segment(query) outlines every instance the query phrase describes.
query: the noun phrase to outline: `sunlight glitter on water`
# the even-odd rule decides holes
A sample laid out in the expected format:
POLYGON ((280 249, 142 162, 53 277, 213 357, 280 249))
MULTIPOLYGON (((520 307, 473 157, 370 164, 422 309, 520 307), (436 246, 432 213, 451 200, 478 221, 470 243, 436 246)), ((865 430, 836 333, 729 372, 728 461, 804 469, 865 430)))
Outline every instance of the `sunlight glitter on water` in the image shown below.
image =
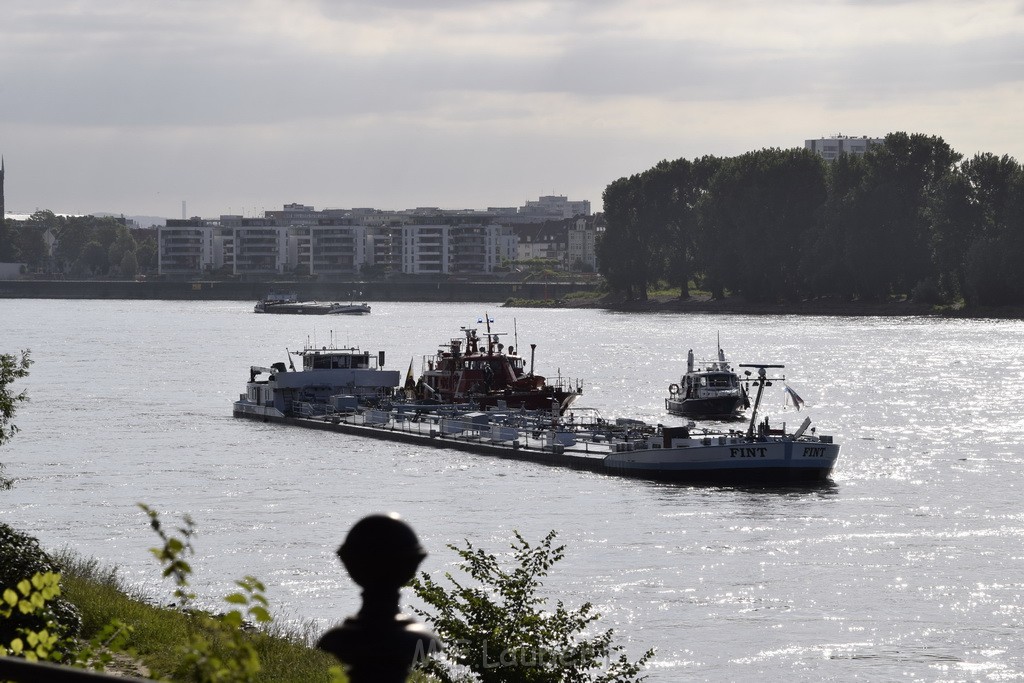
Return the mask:
MULTIPOLYGON (((1024 517, 1019 504, 1024 466, 1024 356, 1018 352, 1024 322, 721 316, 640 316, 593 311, 501 310, 498 320, 517 321, 521 340, 538 342, 538 369, 584 379, 584 401, 608 416, 638 416, 656 423, 679 424, 664 412, 665 390, 680 375, 688 348, 713 347, 718 333, 733 362, 784 362, 787 379, 809 403, 800 413, 775 396, 764 404, 773 421, 795 424, 810 414, 819 433, 832 434, 843 447, 832 485, 816 491, 770 492, 676 487, 296 430, 233 420, 229 410, 252 365, 280 360, 309 334, 326 337, 325 323, 254 316, 247 302, 81 302, 0 300, 0 349, 33 348, 29 404, 18 415, 22 433, 3 450, 7 474, 19 478, 16 489, 0 498, 0 519, 32 530, 49 546, 74 546, 120 566, 122 575, 160 591, 159 573, 145 549, 155 544, 136 501, 157 505, 169 522, 190 511, 200 526, 196 589, 214 606, 243 573, 264 579, 274 607, 294 619, 334 623, 358 608, 358 592, 333 553, 354 521, 364 514, 395 508, 411 522, 430 553, 423 568, 435 574, 456 569, 448 542, 506 552, 513 529, 534 540, 555 528, 568 553, 544 583, 550 595, 576 605, 593 600, 633 656, 652 646, 659 650, 650 680, 964 680, 1007 680, 1024 675, 1022 598, 1024 517), (77 393, 68 395, 67 378, 76 379, 77 393), (55 341, 56 328, 76 331, 55 341), (130 349, 112 359, 109 348, 130 349)), ((348 342, 368 349, 386 348, 390 359, 420 358, 479 315, 479 305, 382 304, 364 318, 344 322, 348 342)))

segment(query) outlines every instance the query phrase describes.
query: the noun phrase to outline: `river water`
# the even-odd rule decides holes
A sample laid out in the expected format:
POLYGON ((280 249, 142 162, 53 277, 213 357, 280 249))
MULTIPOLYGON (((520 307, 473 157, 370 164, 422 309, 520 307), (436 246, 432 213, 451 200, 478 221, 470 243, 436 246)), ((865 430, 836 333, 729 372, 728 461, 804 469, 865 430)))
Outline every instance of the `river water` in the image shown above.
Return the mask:
POLYGON ((506 551, 516 529, 533 542, 554 529, 567 554, 544 583, 545 594, 572 607, 591 600, 632 658, 654 646, 650 681, 871 680, 1000 681, 1024 679, 1024 356, 1020 321, 613 313, 588 310, 503 309, 483 304, 374 303, 371 316, 347 318, 254 315, 251 302, 0 300, 0 352, 32 349, 31 375, 17 385, 31 395, 14 420, 22 430, 0 453, 16 488, 0 495, 0 520, 34 534, 50 549, 69 547, 118 567, 122 576, 157 597, 171 594, 147 549, 157 544, 137 501, 158 509, 171 527, 187 512, 197 521, 194 588, 213 607, 237 578, 251 574, 266 582, 275 616, 323 629, 358 610, 358 591, 333 554, 353 523, 368 513, 397 510, 411 524, 430 553, 422 568, 436 576, 455 567, 456 555, 445 546, 467 540, 494 553, 506 551), (789 383, 808 403, 800 413, 786 405, 780 390, 764 403, 773 423, 797 424, 806 415, 843 446, 831 486, 811 491, 754 491, 659 484, 233 419, 230 405, 244 389, 249 366, 286 360, 286 350, 334 342, 387 353, 387 367, 403 371, 485 314, 521 348, 536 342, 536 372, 582 379, 584 404, 608 417, 629 416, 666 424, 680 423, 662 411, 667 384, 678 382, 689 347, 700 357, 714 354, 717 336, 733 362, 784 362, 789 383))

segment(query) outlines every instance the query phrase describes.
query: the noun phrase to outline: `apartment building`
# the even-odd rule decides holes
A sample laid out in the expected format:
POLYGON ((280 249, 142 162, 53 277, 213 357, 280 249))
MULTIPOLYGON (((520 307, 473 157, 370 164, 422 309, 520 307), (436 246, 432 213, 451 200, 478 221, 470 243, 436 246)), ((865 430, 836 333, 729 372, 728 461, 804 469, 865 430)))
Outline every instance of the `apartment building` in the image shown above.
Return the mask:
POLYGON ((158 274, 170 276, 198 274, 210 269, 213 263, 214 239, 214 227, 201 219, 167 219, 165 227, 158 227, 158 274))
POLYGON ((445 225, 436 224, 432 225, 407 225, 401 227, 401 272, 408 274, 476 274, 492 272, 504 262, 515 259, 515 237, 510 228, 494 224, 488 225, 445 225))
POLYGON ((864 155, 872 146, 884 144, 884 138, 856 137, 837 135, 831 137, 805 140, 805 149, 812 151, 828 161, 832 161, 843 154, 864 155))
MULTIPOLYGON (((524 216, 530 220, 512 220, 529 208, 493 210, 502 220, 487 212, 424 207, 398 212, 362 209, 318 211, 305 204, 286 204, 281 211, 267 211, 262 219, 223 214, 218 220, 191 219, 169 220, 158 236, 160 275, 194 276, 213 271, 228 272, 236 276, 271 277, 291 274, 331 278, 357 277, 371 267, 378 274, 397 272, 414 275, 478 274, 495 272, 503 263, 519 259, 550 258, 566 263, 566 226, 571 220, 562 216, 589 214, 589 202, 570 202, 563 196, 541 197, 524 216), (534 219, 557 214, 560 219, 536 224, 534 219), (561 223, 559 228, 551 228, 548 223, 561 223)), ((587 250, 593 251, 585 235, 579 236, 579 258, 588 263, 587 250)))
POLYGON ((596 248, 598 235, 600 231, 593 220, 581 217, 573 221, 572 225, 567 229, 567 266, 574 269, 581 265, 586 269, 593 271, 597 266, 597 255, 596 248))

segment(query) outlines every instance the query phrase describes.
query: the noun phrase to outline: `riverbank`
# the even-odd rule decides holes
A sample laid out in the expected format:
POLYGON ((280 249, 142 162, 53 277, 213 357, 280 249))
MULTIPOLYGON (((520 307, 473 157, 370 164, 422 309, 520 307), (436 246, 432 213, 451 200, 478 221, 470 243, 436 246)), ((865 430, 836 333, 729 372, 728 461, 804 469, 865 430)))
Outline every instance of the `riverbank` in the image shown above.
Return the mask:
POLYGON ((272 292, 295 294, 301 300, 337 302, 360 301, 457 302, 486 302, 501 303, 511 298, 530 300, 554 300, 563 299, 576 292, 593 290, 594 283, 582 281, 515 281, 455 278, 435 279, 402 277, 383 280, 360 280, 325 282, 305 280, 265 282, 251 282, 231 280, 186 281, 168 280, 125 281, 121 280, 0 280, 0 298, 41 299, 138 299, 161 300, 231 300, 255 302, 272 292))
POLYGON ((622 312, 740 314, 749 315, 878 316, 932 316, 958 318, 1024 319, 1024 306, 973 308, 924 304, 904 299, 876 302, 849 301, 828 297, 781 303, 750 302, 741 296, 728 296, 716 299, 705 293, 695 293, 685 300, 670 294, 651 295, 647 300, 630 300, 596 291, 594 282, 574 281, 515 282, 500 280, 432 279, 405 278, 375 281, 295 282, 184 281, 155 280, 145 281, 91 280, 0 280, 0 299, 113 299, 257 301, 272 291, 294 293, 302 300, 396 302, 479 302, 500 304, 506 307, 541 308, 589 308, 622 312))
POLYGON ((1024 319, 1024 307, 992 307, 986 308, 944 307, 918 303, 905 299, 880 302, 847 301, 826 297, 796 302, 780 302, 776 303, 752 302, 741 296, 732 296, 716 299, 706 294, 696 294, 687 299, 669 295, 654 295, 644 301, 628 300, 610 295, 570 298, 554 301, 509 300, 505 305, 511 307, 547 307, 601 309, 622 312, 667 313, 700 313, 721 314, 843 316, 849 317, 882 316, 890 317, 925 316, 968 318, 1024 319))

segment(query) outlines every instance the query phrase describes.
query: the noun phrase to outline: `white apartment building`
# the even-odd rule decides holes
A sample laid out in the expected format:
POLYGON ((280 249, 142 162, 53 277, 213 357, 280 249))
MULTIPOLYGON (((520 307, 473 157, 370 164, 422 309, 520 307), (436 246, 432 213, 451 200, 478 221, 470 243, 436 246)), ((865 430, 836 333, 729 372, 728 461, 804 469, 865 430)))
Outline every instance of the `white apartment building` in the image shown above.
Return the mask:
MULTIPOLYGON (((566 262, 565 226, 556 240, 542 224, 547 220, 567 221, 566 216, 589 215, 589 202, 570 202, 563 196, 548 196, 524 207, 495 210, 501 217, 468 210, 450 211, 427 207, 405 212, 387 212, 374 209, 335 209, 320 211, 304 204, 287 204, 282 211, 267 211, 262 218, 246 218, 240 215, 223 215, 217 220, 190 219, 170 220, 159 231, 159 273, 174 276, 196 276, 216 270, 242 276, 305 275, 331 277, 359 276, 368 265, 378 273, 393 272, 433 275, 491 273, 510 260, 551 257, 566 262), (526 230, 526 245, 518 232, 526 230), (538 229, 546 234, 532 236, 538 229), (526 220, 509 220, 518 215, 526 220)), ((580 234, 579 259, 590 264, 593 240, 580 234)))
POLYGON ((598 230, 592 221, 580 217, 568 228, 567 241, 567 264, 569 268, 573 268, 579 263, 596 271, 597 263, 597 254, 596 249, 598 230))
POLYGON ((201 273, 213 267, 214 237, 214 227, 199 219, 189 219, 185 220, 169 219, 165 227, 158 227, 158 275, 188 275, 201 273))
POLYGON ((484 226, 478 225, 409 225, 401 226, 401 272, 408 274, 468 274, 492 272, 505 261, 515 259, 515 236, 509 228, 493 224, 484 226))
POLYGON ((287 230, 270 224, 238 226, 234 228, 234 275, 281 275, 287 270, 287 230))
POLYGON ((366 226, 340 225, 319 225, 309 228, 310 275, 339 276, 350 276, 357 275, 365 263, 371 262, 367 257, 367 230, 366 226))
POLYGON ((805 140, 805 149, 812 151, 828 161, 832 161, 843 154, 864 155, 872 146, 884 144, 884 138, 856 137, 837 135, 831 137, 805 140))

